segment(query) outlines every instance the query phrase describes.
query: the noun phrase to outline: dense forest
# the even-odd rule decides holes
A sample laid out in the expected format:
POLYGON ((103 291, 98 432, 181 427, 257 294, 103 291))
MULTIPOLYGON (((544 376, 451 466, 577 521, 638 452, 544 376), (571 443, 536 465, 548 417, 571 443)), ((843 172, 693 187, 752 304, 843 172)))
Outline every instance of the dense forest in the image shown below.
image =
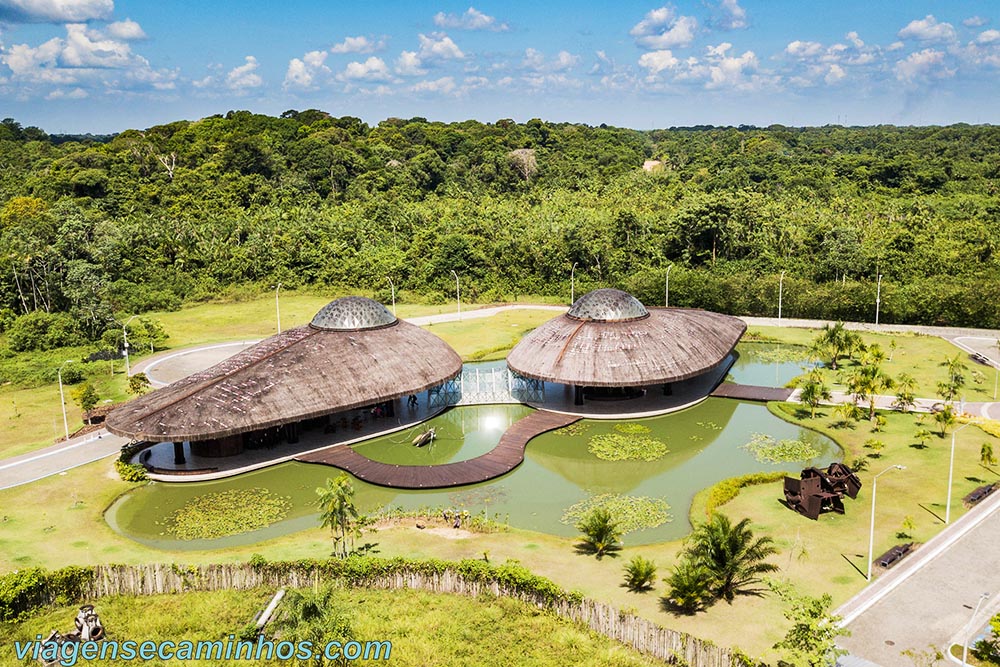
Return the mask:
POLYGON ((311 110, 270 117, 242 111, 101 137, 57 137, 7 118, 0 125, 0 325, 12 350, 37 349, 96 339, 117 326, 113 318, 212 297, 235 285, 300 287, 319 286, 372 292, 388 301, 389 277, 413 299, 453 299, 453 270, 461 276, 463 299, 499 301, 526 294, 567 296, 574 264, 578 291, 599 286, 622 286, 652 305, 663 304, 665 271, 670 265, 670 305, 703 307, 736 314, 775 315, 782 270, 784 316, 872 320, 877 278, 881 274, 881 321, 1000 327, 1000 265, 995 250, 1000 242, 1000 128, 990 126, 823 128, 694 127, 647 131, 547 122, 444 123, 390 118, 373 127, 357 119, 311 110))

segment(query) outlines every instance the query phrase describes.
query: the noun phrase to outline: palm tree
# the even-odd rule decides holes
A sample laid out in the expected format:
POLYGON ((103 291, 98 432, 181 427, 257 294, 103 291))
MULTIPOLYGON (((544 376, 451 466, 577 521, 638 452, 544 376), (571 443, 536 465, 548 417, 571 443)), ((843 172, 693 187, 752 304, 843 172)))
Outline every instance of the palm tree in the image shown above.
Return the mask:
POLYGON ((317 488, 316 492, 319 497, 317 502, 321 510, 321 526, 330 528, 332 533, 335 546, 334 554, 345 558, 348 554, 348 538, 352 542, 358 531, 359 522, 363 522, 354 504, 354 490, 347 474, 343 473, 335 479, 327 478, 325 486, 317 488))
MULTIPOLYGON (((275 625, 283 641, 311 641, 314 647, 325 645, 332 641, 338 641, 342 645, 355 639, 349 613, 345 607, 335 599, 332 587, 328 586, 321 589, 317 586, 312 589, 298 590, 290 590, 283 599, 281 607, 282 612, 275 625)), ((334 660, 325 659, 322 652, 318 651, 309 663, 317 667, 348 665, 351 661, 342 656, 334 660)))
POLYGON ((617 522, 613 520, 609 511, 604 508, 596 508, 585 516, 576 527, 583 535, 580 542, 576 545, 578 551, 595 555, 599 560, 605 555, 616 556, 616 552, 621 550, 620 533, 617 522))
POLYGON ((962 388, 965 384, 965 377, 964 373, 968 370, 963 361, 960 353, 953 358, 946 357, 944 361, 938 365, 942 367, 946 367, 947 376, 947 380, 938 384, 938 394, 946 401, 952 402, 959 394, 962 388))
POLYGON ((940 437, 945 437, 948 428, 952 426, 956 423, 956 417, 954 411, 954 407, 950 404, 945 404, 942 408, 934 414, 934 420, 940 427, 940 437))
POLYGON ((698 526, 691 535, 686 553, 707 569, 711 575, 718 595, 731 602, 737 593, 754 593, 758 590, 750 587, 761 582, 760 575, 778 570, 777 566, 765 560, 770 556, 776 554, 777 550, 769 536, 754 537, 748 518, 734 525, 722 513, 715 513, 708 522, 698 526))
POLYGON ((896 400, 892 405, 904 413, 908 413, 914 407, 916 398, 914 391, 916 387, 916 380, 910 374, 902 373, 899 377, 896 383, 897 391, 896 400))
POLYGON ((671 574, 663 580, 670 589, 665 599, 667 605, 691 615, 704 607, 712 598, 713 579, 711 574, 705 566, 690 558, 682 558, 672 569, 671 574))
POLYGON ((809 373, 805 382, 801 387, 800 398, 802 402, 810 407, 811 411, 811 417, 815 418, 817 408, 825 401, 831 400, 832 396, 829 388, 823 381, 821 373, 816 369, 809 373))
POLYGON ((992 445, 988 440, 982 444, 980 454, 980 462, 985 468, 997 464, 997 460, 994 454, 992 445))
POLYGON ((812 351, 821 358, 830 360, 830 368, 836 371, 839 358, 844 355, 849 348, 849 344, 843 322, 832 324, 825 324, 811 346, 812 351))

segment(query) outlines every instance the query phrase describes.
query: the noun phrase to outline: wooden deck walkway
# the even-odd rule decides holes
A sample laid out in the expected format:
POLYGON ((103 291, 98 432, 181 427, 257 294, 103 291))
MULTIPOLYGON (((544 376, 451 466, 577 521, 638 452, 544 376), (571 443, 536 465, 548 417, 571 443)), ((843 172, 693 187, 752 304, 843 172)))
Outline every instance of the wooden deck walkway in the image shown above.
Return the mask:
POLYGON ((406 489, 426 489, 454 487, 486 481, 500 476, 515 468, 523 461, 525 448, 528 441, 542 433, 568 425, 579 420, 581 416, 559 414, 542 410, 538 410, 513 424, 502 436, 497 446, 488 453, 472 459, 439 465, 421 466, 396 465, 374 461, 358 453, 349 446, 335 446, 297 456, 295 460, 307 463, 330 465, 346 471, 364 481, 386 487, 406 489))
POLYGON ((773 401, 787 401, 793 393, 793 389, 785 388, 779 388, 729 383, 722 383, 711 394, 711 396, 764 402, 773 401))

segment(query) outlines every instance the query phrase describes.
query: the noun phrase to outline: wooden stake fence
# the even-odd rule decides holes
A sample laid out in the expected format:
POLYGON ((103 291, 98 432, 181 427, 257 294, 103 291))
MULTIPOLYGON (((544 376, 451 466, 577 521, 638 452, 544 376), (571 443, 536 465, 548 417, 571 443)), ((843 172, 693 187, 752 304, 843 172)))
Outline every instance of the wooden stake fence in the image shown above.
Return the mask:
POLYGON ((352 586, 394 590, 413 589, 475 597, 484 594, 514 598, 535 606, 551 609, 558 616, 584 625, 596 632, 672 664, 689 665, 693 667, 741 667, 742 663, 730 650, 681 632, 662 627, 650 621, 589 599, 552 601, 540 594, 506 587, 495 581, 475 581, 452 569, 432 573, 402 570, 347 580, 343 577, 326 576, 316 567, 274 567, 270 564, 262 567, 247 564, 221 564, 186 567, 160 564, 138 565, 101 565, 94 568, 95 574, 89 585, 83 588, 84 598, 89 601, 108 596, 135 596, 177 593, 191 591, 244 590, 259 588, 305 588, 327 580, 352 586))

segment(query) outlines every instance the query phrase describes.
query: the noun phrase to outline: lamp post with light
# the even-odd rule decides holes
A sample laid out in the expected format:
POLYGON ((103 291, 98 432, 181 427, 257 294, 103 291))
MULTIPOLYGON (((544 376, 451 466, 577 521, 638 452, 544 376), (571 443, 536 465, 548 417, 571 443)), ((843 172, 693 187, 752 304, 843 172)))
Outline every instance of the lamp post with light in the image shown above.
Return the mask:
POLYGON ((389 283, 391 288, 392 307, 392 311, 394 316, 396 315, 395 294, 395 289, 394 284, 391 278, 387 277, 389 283))
POLYGON ((870 530, 870 539, 868 561, 867 573, 866 580, 871 581, 874 543, 875 510, 877 483, 878 477, 892 470, 905 470, 905 466, 899 465, 893 465, 879 473, 873 478, 872 495, 871 517, 870 530))
POLYGON ((68 421, 65 402, 63 386, 61 375, 62 371, 66 364, 73 363, 74 360, 65 360, 60 366, 57 372, 63 420, 64 422, 64 429, 66 441, 70 440, 69 439, 68 421))
POLYGON ((954 466, 954 459, 956 443, 956 436, 958 432, 967 427, 973 424, 970 422, 954 430, 952 434, 948 483, 945 524, 949 524, 950 520, 950 512, 954 466))
POLYGON ((667 269, 666 273, 665 282, 665 307, 669 307, 669 276, 673 265, 671 264, 667 269))
POLYGON ((127 338, 127 325, 139 315, 132 315, 123 325, 123 342, 124 354, 126 365, 126 375, 127 379, 131 375, 130 370, 129 345, 127 338))
POLYGON ((461 321, 461 311, 460 290, 459 275, 453 270, 450 271, 455 278, 456 282, 456 292, 457 306, 458 320, 461 321))
POLYGON ((782 309, 783 287, 783 279, 786 271, 782 270, 780 274, 779 281, 779 292, 778 315, 778 321, 780 326, 782 318, 782 309))
POLYGON ((983 592, 980 597, 968 625, 972 625, 972 629, 963 635, 963 652, 962 663, 963 667, 967 664, 968 645, 971 638, 969 635, 976 630, 974 623, 975 619, 978 614, 980 607, 985 600, 989 598, 989 592, 983 592))
POLYGON ((575 301, 575 269, 577 265, 577 262, 574 262, 571 268, 571 306, 575 301))

